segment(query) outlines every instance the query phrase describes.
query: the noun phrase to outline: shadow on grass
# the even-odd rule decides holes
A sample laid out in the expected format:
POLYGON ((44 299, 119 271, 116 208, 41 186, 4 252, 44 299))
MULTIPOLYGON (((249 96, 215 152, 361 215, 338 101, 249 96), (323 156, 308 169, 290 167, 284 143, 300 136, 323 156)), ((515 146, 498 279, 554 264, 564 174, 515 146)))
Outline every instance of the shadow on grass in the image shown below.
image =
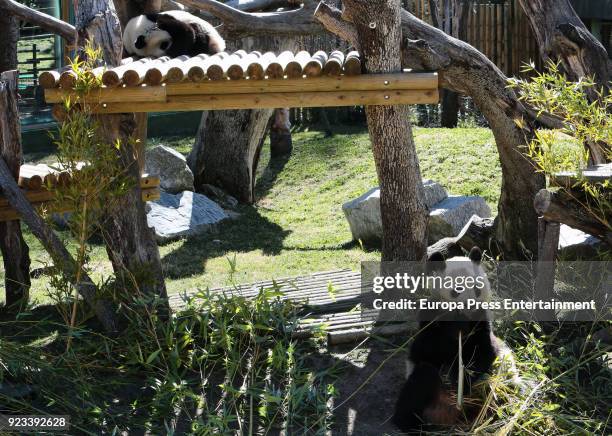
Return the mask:
POLYGON ((271 189, 282 171, 291 158, 291 154, 271 158, 263 172, 257 179, 255 189, 257 199, 258 198, 264 197, 271 189))
POLYGON ((216 258, 230 253, 260 250, 266 255, 278 255, 283 248, 283 241, 291 232, 270 221, 258 213, 254 207, 248 206, 243 206, 238 210, 241 215, 238 219, 220 224, 214 233, 209 233, 186 239, 180 247, 163 257, 162 262, 166 277, 173 279, 187 277, 205 272, 206 261, 210 258, 216 258))

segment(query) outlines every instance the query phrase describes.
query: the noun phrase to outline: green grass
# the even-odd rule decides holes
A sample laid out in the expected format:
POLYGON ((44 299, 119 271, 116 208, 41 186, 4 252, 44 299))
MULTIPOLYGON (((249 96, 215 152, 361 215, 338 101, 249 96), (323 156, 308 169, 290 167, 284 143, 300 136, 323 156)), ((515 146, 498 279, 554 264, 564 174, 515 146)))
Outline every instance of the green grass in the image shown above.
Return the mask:
MULTIPOLYGON (((341 208, 343 203, 360 195, 378 184, 367 131, 353 129, 327 139, 320 132, 308 131, 294 134, 294 154, 286 161, 270 161, 268 147, 264 147, 257 178, 257 203, 253 206, 239 206, 240 218, 220 225, 215 233, 170 243, 159 247, 170 293, 228 284, 229 260, 236 262, 235 282, 249 282, 342 268, 358 269, 361 261, 379 259, 379 252, 364 252, 358 244, 352 243, 350 231, 341 208)), ((415 135, 423 176, 438 181, 452 194, 482 195, 495 212, 500 184, 500 171, 496 148, 490 130, 481 128, 449 129, 416 128, 415 135)), ((94 276, 100 277, 112 271, 102 244, 94 247, 91 254, 94 276)), ((26 237, 35 267, 45 264, 49 258, 29 232, 26 237)), ((150 145, 161 143, 175 147, 180 152, 188 154, 194 138, 175 138, 170 140, 152 140, 150 145)), ((33 294, 38 300, 43 298, 47 279, 43 276, 33 282, 33 294)), ((36 155, 27 158, 39 161, 53 161, 53 156, 36 155)))

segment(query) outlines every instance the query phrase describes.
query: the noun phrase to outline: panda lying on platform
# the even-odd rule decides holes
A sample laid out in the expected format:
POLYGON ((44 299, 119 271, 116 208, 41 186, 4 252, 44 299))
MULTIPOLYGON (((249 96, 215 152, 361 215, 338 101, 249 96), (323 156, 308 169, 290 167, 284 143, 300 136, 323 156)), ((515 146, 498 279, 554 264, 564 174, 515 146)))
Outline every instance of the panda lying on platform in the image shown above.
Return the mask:
POLYGON ((160 57, 164 56, 175 57, 183 55, 195 56, 199 54, 214 54, 225 50, 225 41, 211 24, 204 20, 185 11, 167 11, 161 13, 136 16, 127 23, 123 35, 123 44, 126 51, 129 55, 160 57))
MULTIPOLYGON (((446 310, 434 311, 427 310, 427 315, 419 314, 420 323, 419 332, 415 338, 410 350, 411 370, 398 398, 393 421, 403 432, 418 431, 423 426, 452 426, 465 422, 465 416, 456 406, 456 393, 458 378, 458 359, 459 331, 462 338, 462 356, 464 367, 464 393, 469 394, 472 385, 489 374, 498 355, 513 376, 513 383, 519 383, 510 349, 493 334, 489 311, 482 309, 456 313, 451 313, 446 310)), ((488 301, 490 297, 490 285, 481 264, 482 252, 475 246, 467 257, 456 257, 445 261, 440 253, 434 253, 427 264, 428 277, 473 277, 480 286, 466 287, 460 294, 453 289, 432 289, 432 296, 441 301, 462 301, 466 303, 468 299, 473 298, 478 301, 488 301)))

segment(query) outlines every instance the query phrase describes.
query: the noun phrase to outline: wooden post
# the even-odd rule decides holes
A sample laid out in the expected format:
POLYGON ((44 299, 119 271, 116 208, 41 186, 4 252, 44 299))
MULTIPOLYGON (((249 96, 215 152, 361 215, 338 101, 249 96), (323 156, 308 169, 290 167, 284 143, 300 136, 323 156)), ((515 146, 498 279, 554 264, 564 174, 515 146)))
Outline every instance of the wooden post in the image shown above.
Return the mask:
MULTIPOLYGON (((409 118, 407 106, 366 106, 366 112, 373 153, 381 188, 381 211, 383 230, 382 261, 396 260, 417 261, 426 259, 427 239, 426 233, 428 214, 425 206, 421 175, 409 118)), ((345 0, 343 4, 345 12, 355 25, 360 51, 363 57, 364 70, 368 73, 387 73, 401 71, 401 41, 402 37, 400 0, 382 0, 375 2, 367 0, 345 0)))
MULTIPOLYGON (((23 238, 19 221, 0 222, 0 250, 2 254, 5 272, 5 282, 6 306, 18 309, 26 306, 29 298, 30 280, 29 272, 30 264, 29 249, 23 238)), ((8 71, 0 74, 0 157, 5 162, 12 178, 16 181, 19 175, 20 163, 22 159, 22 152, 19 117, 17 103, 17 87, 18 75, 17 71, 8 71)))
MULTIPOLYGON (((560 233, 560 224, 557 222, 551 222, 542 217, 538 217, 538 258, 534 299, 537 300, 548 300, 553 296, 556 265, 556 257, 558 248, 560 233)), ((550 311, 539 311, 535 313, 537 320, 544 321, 553 321, 556 313, 552 310, 550 311)))

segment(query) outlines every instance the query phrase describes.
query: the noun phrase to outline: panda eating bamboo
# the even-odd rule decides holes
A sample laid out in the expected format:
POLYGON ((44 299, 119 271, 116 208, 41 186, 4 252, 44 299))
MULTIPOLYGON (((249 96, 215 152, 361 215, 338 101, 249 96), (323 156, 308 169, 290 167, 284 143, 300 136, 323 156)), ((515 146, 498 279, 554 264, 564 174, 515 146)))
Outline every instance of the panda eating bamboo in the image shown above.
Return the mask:
MULTIPOLYGON (((409 374, 397 401, 393 421, 404 432, 420 431, 431 426, 453 427, 470 421, 469 411, 461 407, 463 391, 469 395, 474 384, 491 373, 495 361, 499 356, 502 367, 511 378, 512 385, 521 386, 511 351, 503 341, 494 335, 489 310, 479 309, 451 314, 442 310, 438 312, 429 312, 426 319, 420 315, 419 330, 410 348, 409 374)), ((490 285, 481 263, 482 251, 475 246, 466 257, 455 257, 446 261, 440 253, 434 253, 427 264, 428 276, 459 278, 472 277, 474 283, 483 283, 483 286, 467 286, 460 290, 444 288, 432 289, 432 296, 439 301, 462 301, 465 308, 468 300, 489 301, 491 294, 490 285)))
POLYGON ((211 55, 225 50, 225 41, 211 24, 196 16, 184 11, 167 11, 161 13, 141 15, 132 18, 126 25, 123 35, 123 44, 126 51, 129 55, 135 55, 143 57, 159 57, 164 56, 175 57, 183 55, 195 56, 201 54, 207 54, 211 55))

